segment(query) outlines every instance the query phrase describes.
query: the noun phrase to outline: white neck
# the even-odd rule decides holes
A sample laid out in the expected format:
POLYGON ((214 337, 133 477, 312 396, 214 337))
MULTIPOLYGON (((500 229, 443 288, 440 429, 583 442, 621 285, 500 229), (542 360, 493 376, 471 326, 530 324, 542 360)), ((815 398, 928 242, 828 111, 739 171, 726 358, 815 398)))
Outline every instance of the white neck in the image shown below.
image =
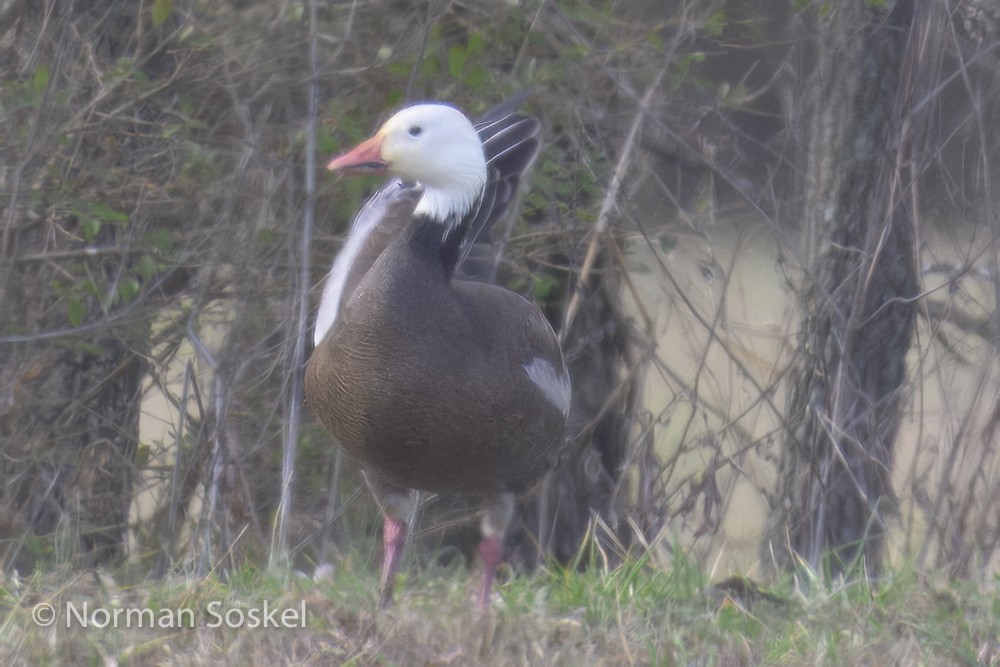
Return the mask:
POLYGON ((414 210, 414 215, 424 216, 438 223, 445 224, 450 228, 456 226, 478 203, 483 188, 481 182, 474 190, 468 187, 460 186, 449 188, 432 187, 422 184, 424 191, 414 210))

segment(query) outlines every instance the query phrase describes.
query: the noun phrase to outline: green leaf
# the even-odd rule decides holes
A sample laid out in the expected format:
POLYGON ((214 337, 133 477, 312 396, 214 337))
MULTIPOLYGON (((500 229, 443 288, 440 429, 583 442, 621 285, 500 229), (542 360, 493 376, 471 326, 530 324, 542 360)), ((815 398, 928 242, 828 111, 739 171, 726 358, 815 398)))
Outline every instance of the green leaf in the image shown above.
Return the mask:
POLYGON ((485 36, 480 32, 473 32, 468 37, 466 49, 469 54, 477 55, 483 52, 485 45, 485 36))
POLYGON ((318 126, 316 133, 316 149, 320 155, 325 156, 332 155, 344 149, 342 145, 338 145, 337 138, 331 128, 324 126, 318 126))
POLYGON ((138 294, 141 288, 139 283, 134 278, 126 277, 118 284, 116 297, 116 301, 123 304, 126 304, 132 301, 134 297, 138 294))
POLYGON ((152 14, 152 21, 154 26, 157 27, 163 24, 169 16, 172 10, 173 0, 154 0, 152 14))
POLYGON ((145 241, 155 249, 160 255, 168 256, 174 251, 174 242, 172 236, 167 230, 161 229, 157 229, 149 232, 146 236, 145 241))
POLYGON ((84 218, 81 222, 81 230, 85 241, 89 243, 95 239, 100 230, 102 224, 99 220, 92 218, 84 218))
POLYGON ((291 22, 299 23, 302 22, 305 12, 304 3, 296 2, 289 7, 286 13, 287 19, 291 22))
POLYGON ((706 57, 705 52, 697 51, 683 55, 679 60, 686 69, 692 63, 703 63, 706 57))
POLYGON ((404 100, 404 91, 400 88, 393 88, 386 96, 386 108, 394 108, 403 104, 404 100))
POLYGON ((135 270, 137 274, 141 277, 144 282, 151 282, 156 272, 156 265, 149 255, 142 255, 136 263, 135 270))
POLYGON ((728 22, 724 11, 717 11, 708 18, 704 24, 704 29, 707 34, 714 37, 720 36, 725 28, 728 22))
POLYGON ((152 457, 152 448, 148 445, 139 445, 136 450, 132 464, 135 469, 142 470, 148 465, 152 457))
MULTIPOLYGON (((433 79, 441 74, 441 65, 438 58, 426 58, 420 65, 419 73, 421 77, 428 79, 433 79)), ((409 68, 405 68, 405 71, 410 72, 409 68)))
POLYGON ((545 301, 559 285, 558 281, 553 277, 546 275, 537 275, 533 277, 533 296, 536 301, 545 301))
POLYGON ((272 229, 260 229, 257 234, 257 242, 263 247, 276 247, 283 242, 284 237, 278 230, 272 229))
POLYGON ((96 299, 100 300, 104 297, 98 287, 92 279, 88 279, 78 284, 85 292, 90 294, 96 299))
POLYGON ((449 48, 448 55, 448 62, 449 70, 453 78, 457 80, 461 80, 461 75, 467 59, 468 52, 464 47, 455 45, 449 48))
POLYGON ((33 89, 35 93, 44 93, 48 86, 50 78, 50 74, 48 66, 41 62, 35 69, 32 84, 33 89))
POLYGON ((99 218, 104 221, 116 223, 128 223, 128 215, 122 212, 117 211, 101 203, 93 203, 90 207, 92 213, 99 218))
POLYGON ((74 296, 66 299, 66 307, 67 317, 72 327, 79 327, 86 315, 87 308, 85 302, 82 298, 74 296))
POLYGON ((481 65, 477 64, 465 78, 464 82, 471 91, 479 93, 486 93, 490 83, 492 82, 491 74, 489 70, 481 65))

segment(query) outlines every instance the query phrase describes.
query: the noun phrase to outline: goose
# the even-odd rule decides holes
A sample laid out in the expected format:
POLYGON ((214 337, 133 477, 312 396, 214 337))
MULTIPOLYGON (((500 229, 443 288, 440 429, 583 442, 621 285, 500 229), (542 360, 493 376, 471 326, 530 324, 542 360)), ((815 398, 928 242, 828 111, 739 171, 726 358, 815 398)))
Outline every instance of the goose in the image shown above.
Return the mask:
POLYGON ((479 605, 488 608, 496 570, 503 560, 503 535, 513 513, 514 494, 530 488, 552 467, 563 447, 571 397, 570 381, 557 337, 538 307, 517 293, 493 284, 490 264, 469 256, 477 234, 481 241, 512 202, 523 173, 538 152, 538 120, 500 106, 475 125, 456 107, 437 102, 416 104, 398 111, 370 138, 328 162, 331 172, 386 172, 392 177, 372 195, 355 216, 347 239, 326 278, 314 328, 314 349, 306 366, 305 395, 311 410, 361 469, 383 515, 383 558, 380 582, 380 607, 388 606, 419 492, 461 497, 482 510, 480 556, 483 566, 479 605))

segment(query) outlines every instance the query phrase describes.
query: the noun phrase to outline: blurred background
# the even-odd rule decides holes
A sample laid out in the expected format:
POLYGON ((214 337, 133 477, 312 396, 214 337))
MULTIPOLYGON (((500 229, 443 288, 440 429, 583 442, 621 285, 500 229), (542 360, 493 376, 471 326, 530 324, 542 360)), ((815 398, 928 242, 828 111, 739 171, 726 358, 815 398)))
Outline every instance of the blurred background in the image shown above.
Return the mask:
MULTIPOLYGON (((507 553, 518 568, 552 558, 568 563, 613 562, 652 545, 665 564, 682 553, 714 578, 807 565, 832 572, 896 562, 988 583, 1000 569, 1000 317, 998 311, 1000 212, 1000 15, 991 2, 888 3, 736 2, 723 0, 450 2, 238 0, 0 0, 0 562, 7 571, 130 563, 147 573, 223 571, 243 561, 286 562, 306 571, 354 552, 378 561, 379 516, 354 465, 295 399, 303 347, 322 280, 344 239, 351 216, 378 179, 337 179, 321 170, 326 158, 362 139, 407 101, 446 100, 475 116, 514 93, 531 90, 523 108, 543 121, 543 150, 526 182, 518 214, 493 242, 504 250, 500 282, 540 303, 562 338, 574 385, 571 443, 557 470, 520 502, 507 553)), ((469 554, 477 532, 427 513, 419 553, 469 554)))

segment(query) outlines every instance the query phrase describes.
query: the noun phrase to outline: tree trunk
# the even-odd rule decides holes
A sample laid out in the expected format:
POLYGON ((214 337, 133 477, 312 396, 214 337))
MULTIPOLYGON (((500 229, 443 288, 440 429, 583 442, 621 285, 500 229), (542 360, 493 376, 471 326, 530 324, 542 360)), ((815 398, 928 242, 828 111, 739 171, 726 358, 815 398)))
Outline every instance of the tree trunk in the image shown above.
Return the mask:
POLYGON ((904 120, 904 56, 913 19, 911 0, 898 0, 888 16, 863 0, 829 4, 830 13, 820 17, 820 38, 805 192, 806 284, 801 295, 803 317, 798 332, 799 358, 792 376, 777 498, 773 498, 766 558, 785 568, 803 560, 816 570, 828 565, 830 572, 845 572, 862 563, 871 573, 879 571, 887 518, 896 508, 891 483, 893 446, 900 417, 900 396, 906 375, 906 358, 914 325, 913 299, 917 292, 914 232, 900 172, 904 120))

